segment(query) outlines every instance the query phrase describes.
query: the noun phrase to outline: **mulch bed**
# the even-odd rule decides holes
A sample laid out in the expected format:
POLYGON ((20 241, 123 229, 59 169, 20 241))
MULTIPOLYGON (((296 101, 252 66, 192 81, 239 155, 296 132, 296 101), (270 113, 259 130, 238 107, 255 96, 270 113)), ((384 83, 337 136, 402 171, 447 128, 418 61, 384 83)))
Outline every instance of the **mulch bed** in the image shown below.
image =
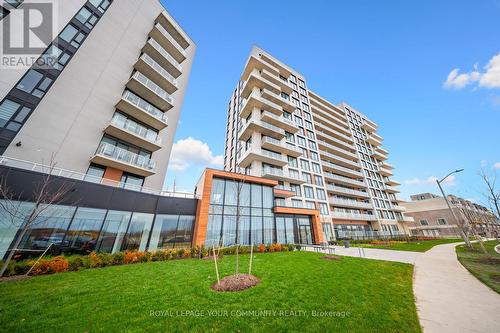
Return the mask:
POLYGON ((235 275, 227 276, 221 279, 220 283, 216 283, 211 286, 213 290, 221 292, 230 292, 241 291, 252 287, 260 283, 260 279, 253 275, 245 274, 237 274, 235 275))
POLYGON ((341 260, 341 257, 340 256, 332 255, 326 255, 328 256, 324 256, 320 257, 320 259, 327 260, 341 260))
MULTIPOLYGON (((204 260, 214 260, 214 256, 213 255, 209 255, 211 256, 207 256, 200 259, 204 260)), ((221 259, 222 258, 222 254, 221 256, 217 256, 217 255, 215 256, 217 260, 221 259)))
POLYGON ((4 277, 0 278, 0 282, 4 282, 15 281, 27 279, 32 277, 31 276, 21 275, 16 275, 12 276, 4 277))

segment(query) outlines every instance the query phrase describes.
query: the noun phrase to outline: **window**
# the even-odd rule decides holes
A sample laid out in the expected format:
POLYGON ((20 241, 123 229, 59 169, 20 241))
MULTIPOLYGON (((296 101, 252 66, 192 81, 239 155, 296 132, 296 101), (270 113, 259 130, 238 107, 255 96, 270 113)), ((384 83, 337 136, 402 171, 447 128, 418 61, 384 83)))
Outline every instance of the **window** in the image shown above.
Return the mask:
POLYGON ((10 13, 10 11, 1 6, 0 7, 0 20, 1 20, 5 17, 10 13))
POLYGON ((323 182, 323 178, 321 176, 317 175, 314 176, 315 180, 315 184, 319 186, 323 186, 324 185, 323 182))
POLYGON ((321 215, 329 215, 328 209, 328 205, 324 203, 319 203, 319 207, 321 215))
POLYGON ((144 181, 144 177, 140 176, 138 176, 124 172, 121 178, 121 184, 120 184, 123 188, 130 189, 139 190, 142 186, 144 181))
POLYGON ((304 172, 302 173, 304 178, 307 183, 312 184, 312 178, 310 173, 306 173, 304 172))
POLYGON ((87 208, 79 207, 74 217, 69 229, 63 246, 68 248, 71 252, 80 253, 89 253, 95 250, 99 234, 106 214, 106 210, 100 209, 87 208))
POLYGON ((301 159, 300 161, 301 167, 303 170, 310 171, 310 165, 308 161, 306 160, 301 159))
POLYGON ((322 200, 326 200, 326 195, 324 190, 318 188, 317 191, 317 199, 322 200))
POLYGON ((297 159, 295 157, 289 156, 288 157, 288 162, 290 167, 295 167, 299 166, 297 164, 297 159))
POLYGON ((16 88, 32 95, 39 98, 43 97, 45 93, 48 89, 53 81, 53 80, 47 77, 44 78, 44 74, 41 73, 32 69, 31 68, 18 84, 16 88))
POLYGON ((321 173, 321 169, 319 164, 315 163, 312 163, 312 167, 313 171, 317 173, 321 173))
POLYGON ((295 196, 301 196, 301 189, 299 185, 295 184, 291 184, 290 186, 292 191, 297 195, 295 196))
POLYGON ((62 70, 69 60, 71 56, 67 53, 58 47, 54 45, 50 45, 52 46, 42 55, 43 63, 47 65, 51 66, 59 71, 63 71, 62 70))
POLYGON ((90 165, 88 169, 85 177, 85 181, 96 183, 100 183, 105 172, 105 167, 104 167, 97 165, 90 165))
POLYGON ((315 150, 317 149, 316 144, 315 142, 309 140, 309 148, 315 150))
POLYGON ((83 7, 78 13, 75 18, 80 22, 86 26, 87 28, 92 29, 96 23, 98 19, 96 15, 94 14, 89 10, 87 8, 83 7))
POLYGON ((308 186, 304 186, 304 196, 307 198, 314 199, 314 192, 313 188, 308 186))
POLYGON ((90 3, 102 13, 104 13, 104 12, 110 4, 110 1, 108 0, 89 0, 90 3))
POLYGON ((78 29, 70 23, 61 33, 59 36, 60 38, 76 48, 79 48, 86 36, 86 34, 78 29))
POLYGON ((445 219, 441 218, 440 217, 437 221, 439 225, 446 225, 447 223, 445 219))
POLYGON ((25 0, 5 0, 5 2, 9 4, 13 7, 16 8, 20 6, 23 2, 25 0))
POLYGON ((298 136, 297 137, 297 142, 299 145, 306 146, 306 142, 305 138, 298 136))
POLYGON ((310 201, 306 201, 305 203, 305 207, 309 209, 316 209, 315 203, 310 201))
POLYGON ((123 241, 122 251, 127 250, 131 251, 134 250, 145 251, 150 231, 154 216, 153 214, 142 213, 138 213, 134 212, 131 219, 129 227, 123 241))
MULTIPOLYGON (((315 161, 319 161, 319 157, 318 153, 311 151, 311 159, 315 161)), ((313 166, 313 170, 315 170, 315 172, 319 172, 321 171, 316 171, 314 168, 314 166, 313 166)), ((314 162, 313 164, 314 165, 314 162)))
POLYGON ((0 126, 16 132, 20 129, 24 121, 30 113, 31 109, 26 107, 22 107, 20 104, 8 99, 5 99, 0 106, 0 126))
POLYGON ((114 253, 120 251, 122 243, 123 238, 127 229, 131 216, 131 212, 118 211, 114 211, 110 210, 107 215, 97 244, 97 248, 99 252, 114 253))
POLYGON ((420 223, 422 226, 427 226, 428 225, 428 221, 424 219, 422 219, 421 218, 420 223))

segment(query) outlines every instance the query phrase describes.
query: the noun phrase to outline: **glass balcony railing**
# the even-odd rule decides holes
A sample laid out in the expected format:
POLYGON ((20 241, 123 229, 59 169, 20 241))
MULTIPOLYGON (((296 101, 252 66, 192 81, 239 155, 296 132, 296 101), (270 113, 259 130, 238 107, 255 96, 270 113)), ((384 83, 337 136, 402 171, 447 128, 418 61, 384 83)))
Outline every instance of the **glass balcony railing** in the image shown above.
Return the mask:
POLYGON ((168 39, 181 54, 185 57, 186 57, 186 52, 178 43, 170 34, 161 24, 157 23, 155 26, 164 36, 164 37, 168 39))
POLYGON ((148 41, 153 47, 177 69, 180 71, 182 71, 182 67, 157 41, 152 38, 151 37, 148 41))
POLYGON ((157 145, 161 145, 162 140, 160 136, 154 131, 145 127, 130 119, 122 115, 117 113, 112 117, 111 123, 115 126, 125 130, 134 134, 144 139, 157 145))
POLYGON ((178 83, 176 79, 166 70, 149 56, 145 53, 141 55, 141 59, 145 62, 163 77, 166 79, 175 86, 178 86, 178 83))
POLYGON ((155 161, 147 157, 134 153, 127 150, 110 144, 105 142, 101 142, 96 153, 96 154, 136 167, 149 170, 154 170, 155 166, 155 161))
POLYGON ((134 78, 145 86, 150 90, 163 99, 171 104, 173 104, 173 100, 169 94, 155 83, 140 72, 136 71, 133 76, 133 78, 134 78))
POLYGON ((149 103, 147 102, 130 91, 126 90, 122 97, 122 98, 155 118, 163 122, 163 123, 167 123, 168 119, 167 115, 163 112, 149 103))

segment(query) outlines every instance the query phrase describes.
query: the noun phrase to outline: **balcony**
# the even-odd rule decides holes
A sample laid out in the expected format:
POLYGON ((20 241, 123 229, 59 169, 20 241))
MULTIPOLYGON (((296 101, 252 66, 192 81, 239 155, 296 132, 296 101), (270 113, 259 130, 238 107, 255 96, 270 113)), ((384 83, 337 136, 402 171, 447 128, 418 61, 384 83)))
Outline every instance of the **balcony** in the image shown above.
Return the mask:
POLYGON ((387 179, 385 183, 390 186, 397 186, 401 185, 401 183, 395 180, 391 179, 387 179))
POLYGON ((242 154, 238 162, 239 166, 243 168, 247 167, 254 161, 261 161, 270 164, 282 167, 286 165, 288 161, 286 157, 280 154, 271 152, 256 148, 252 148, 242 153, 242 154))
POLYGON ((284 185, 279 185, 275 187, 274 186, 273 190, 275 198, 288 198, 296 196, 296 194, 290 187, 282 186, 284 185))
POLYGON ((280 106, 285 110, 291 113, 295 111, 296 107, 289 98, 282 97, 280 94, 267 89, 263 89, 262 92, 262 97, 280 106))
POLYGON ((354 161, 344 158, 332 153, 321 150, 319 152, 322 156, 327 158, 327 159, 331 160, 336 164, 347 167, 353 167, 360 168, 360 164, 358 162, 354 161))
POLYGON ((276 139, 280 140, 285 137, 285 131, 282 129, 275 126, 259 120, 252 119, 244 125, 239 135, 239 140, 245 141, 249 139, 254 132, 258 132, 263 134, 263 135, 272 137, 276 139))
POLYGON ((342 149, 350 151, 354 151, 356 150, 353 144, 347 142, 333 137, 322 132, 317 131, 317 137, 321 136, 326 140, 322 140, 318 139, 318 144, 323 147, 327 148, 331 146, 337 146, 342 149))
POLYGON ((144 100, 133 93, 129 91, 125 91, 125 92, 122 96, 121 100, 117 103, 116 108, 146 124, 158 130, 165 129, 163 128, 167 127, 168 118, 166 114, 154 106, 144 100))
POLYGON ((178 63, 182 63, 186 59, 187 53, 162 25, 157 22, 152 30, 149 34, 149 36, 155 39, 178 63))
POLYGON ((302 156, 302 154, 301 150, 293 145, 286 142, 283 142, 274 138, 270 137, 264 137, 262 140, 262 147, 268 149, 280 152, 290 156, 297 157, 302 156))
POLYGON ((320 149, 320 150, 324 150, 326 152, 332 151, 336 154, 342 157, 354 159, 358 160, 358 156, 354 153, 350 151, 343 149, 333 145, 321 140, 318 140, 318 145, 325 147, 320 149))
POLYGON ((373 133, 369 135, 366 141, 374 146, 376 146, 377 147, 382 145, 382 138, 375 133, 373 133))
POLYGON ((128 88, 141 97, 154 105, 163 111, 167 111, 173 107, 173 100, 167 92, 161 88, 155 83, 140 72, 136 71, 127 84, 127 88, 128 88))
POLYGON ((356 170, 340 166, 336 164, 326 161, 322 161, 322 165, 324 168, 340 174, 346 176, 363 177, 363 175, 361 171, 356 170))
POLYGON ((317 131, 323 133, 325 137, 326 136, 330 138, 335 138, 346 141, 347 142, 351 144, 354 142, 352 137, 342 133, 323 124, 318 122, 315 122, 315 127, 317 131))
POLYGON ((388 177, 393 175, 393 174, 392 170, 384 167, 380 167, 379 172, 380 174, 384 176, 388 176, 388 177))
POLYGON ((285 117, 276 115, 268 111, 263 111, 261 115, 261 119, 266 122, 276 126, 285 130, 286 131, 291 133, 295 133, 299 130, 297 126, 293 121, 286 118, 285 117))
POLYGON ((399 193, 400 191, 396 188, 391 186, 387 186, 385 190, 386 192, 391 193, 399 193))
POLYGON ((248 60, 247 64, 244 69, 241 79, 242 81, 246 81, 251 72, 255 70, 261 71, 260 70, 264 69, 274 75, 279 76, 279 72, 277 68, 273 66, 259 58, 253 55, 248 59, 248 60))
POLYGON ((293 90, 291 86, 289 84, 287 79, 282 79, 279 74, 274 73, 265 69, 261 69, 263 70, 260 70, 260 75, 267 80, 272 82, 279 87, 281 91, 286 93, 287 94, 291 94, 293 90))
POLYGON ((143 48, 142 51, 150 56, 159 64, 164 68, 173 76, 177 79, 182 73, 182 66, 153 38, 149 38, 147 42, 143 48))
POLYGON ((369 198, 369 194, 370 193, 357 190, 350 189, 332 185, 327 185, 326 187, 328 192, 330 192, 336 194, 347 195, 364 198, 369 198))
POLYGON ((404 216, 401 218, 398 217, 397 220, 403 222, 415 222, 414 218, 410 216, 404 216))
POLYGON ((329 198, 329 203, 335 206, 340 207, 356 208, 365 209, 373 209, 373 207, 370 202, 366 202, 351 200, 336 198, 329 198))
POLYGON ((242 89, 241 95, 243 98, 247 98, 253 92, 254 88, 263 89, 267 89, 275 93, 280 94, 280 87, 272 82, 263 77, 257 70, 253 70, 255 71, 251 72, 248 78, 245 82, 242 89))
POLYGON ((351 220, 370 221, 377 221, 377 217, 375 215, 358 213, 349 213, 332 211, 330 216, 334 219, 347 220, 351 220))
POLYGON ((371 155, 374 158, 380 161, 384 161, 388 159, 388 156, 380 151, 376 149, 375 149, 371 155))
POLYGON ((376 132, 378 125, 369 120, 368 120, 364 122, 361 127, 367 131, 367 132, 372 133, 376 132))
POLYGON ((178 83, 176 79, 166 70, 149 56, 144 52, 134 66, 135 69, 147 75, 153 81, 159 86, 166 91, 171 94, 178 90, 178 83))
POLYGON ((354 179, 342 176, 336 175, 325 171, 324 175, 326 179, 332 180, 336 183, 346 185, 353 185, 358 187, 362 187, 366 188, 366 183, 362 180, 354 179))
POLYGON ((92 158, 91 161, 98 164, 111 167, 142 176, 149 176, 155 174, 155 163, 152 159, 134 153, 110 144, 103 142, 101 142, 95 154, 92 158))
POLYGON ((350 137, 351 136, 351 132, 349 128, 349 126, 346 122, 338 120, 336 120, 336 122, 331 121, 319 114, 315 113, 313 113, 313 118, 316 123, 320 123, 322 125, 335 131, 339 131, 343 134, 350 137))
POLYGON ((310 95, 311 106, 319 112, 321 112, 331 117, 335 116, 335 117, 340 119, 347 123, 347 117, 345 116, 344 111, 340 109, 335 105, 331 104, 317 96, 312 93, 308 94, 310 95), (324 104, 327 103, 331 105, 324 104))
POLYGON ((257 91, 253 91, 243 104, 240 114, 240 118, 247 118, 252 112, 254 108, 265 110, 277 115, 283 115, 283 108, 280 106, 264 98, 261 93, 257 91))
POLYGON ((262 171, 262 177, 267 178, 284 181, 295 184, 302 184, 306 183, 305 178, 298 175, 296 176, 286 171, 279 169, 274 168, 264 167, 262 171))
POLYGON ((121 114, 116 113, 113 117, 109 125, 105 128, 104 132, 112 136, 151 151, 155 151, 161 148, 162 139, 157 133, 127 118, 121 114))
POLYGON ((404 212, 406 211, 406 207, 402 206, 396 205, 393 204, 392 209, 393 211, 400 212, 404 212))

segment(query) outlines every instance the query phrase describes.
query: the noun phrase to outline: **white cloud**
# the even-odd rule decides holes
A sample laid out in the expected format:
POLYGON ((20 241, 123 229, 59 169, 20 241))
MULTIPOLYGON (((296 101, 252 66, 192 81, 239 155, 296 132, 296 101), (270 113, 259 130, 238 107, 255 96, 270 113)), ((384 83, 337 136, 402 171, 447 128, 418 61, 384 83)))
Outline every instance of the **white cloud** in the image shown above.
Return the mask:
POLYGON ((169 169, 173 171, 182 171, 192 165, 201 165, 202 167, 211 166, 219 167, 223 166, 223 155, 214 155, 210 149, 207 143, 201 141, 190 137, 179 140, 173 144, 170 162, 169 169))
POLYGON ((493 168, 496 169, 500 169, 500 162, 496 162, 495 164, 494 162, 493 168))
POLYGON ((458 68, 453 69, 449 74, 446 81, 443 84, 445 88, 461 89, 470 84, 477 82, 479 87, 494 88, 500 88, 500 52, 491 58, 486 66, 484 66, 484 72, 479 71, 476 63, 472 72, 460 73, 460 69, 458 68))
MULTIPOLYGON (((408 180, 404 181, 406 185, 432 185, 436 184, 437 177, 431 176, 425 179, 415 178, 408 180)), ((455 176, 451 175, 442 183, 443 185, 454 186, 455 184, 455 176)))

